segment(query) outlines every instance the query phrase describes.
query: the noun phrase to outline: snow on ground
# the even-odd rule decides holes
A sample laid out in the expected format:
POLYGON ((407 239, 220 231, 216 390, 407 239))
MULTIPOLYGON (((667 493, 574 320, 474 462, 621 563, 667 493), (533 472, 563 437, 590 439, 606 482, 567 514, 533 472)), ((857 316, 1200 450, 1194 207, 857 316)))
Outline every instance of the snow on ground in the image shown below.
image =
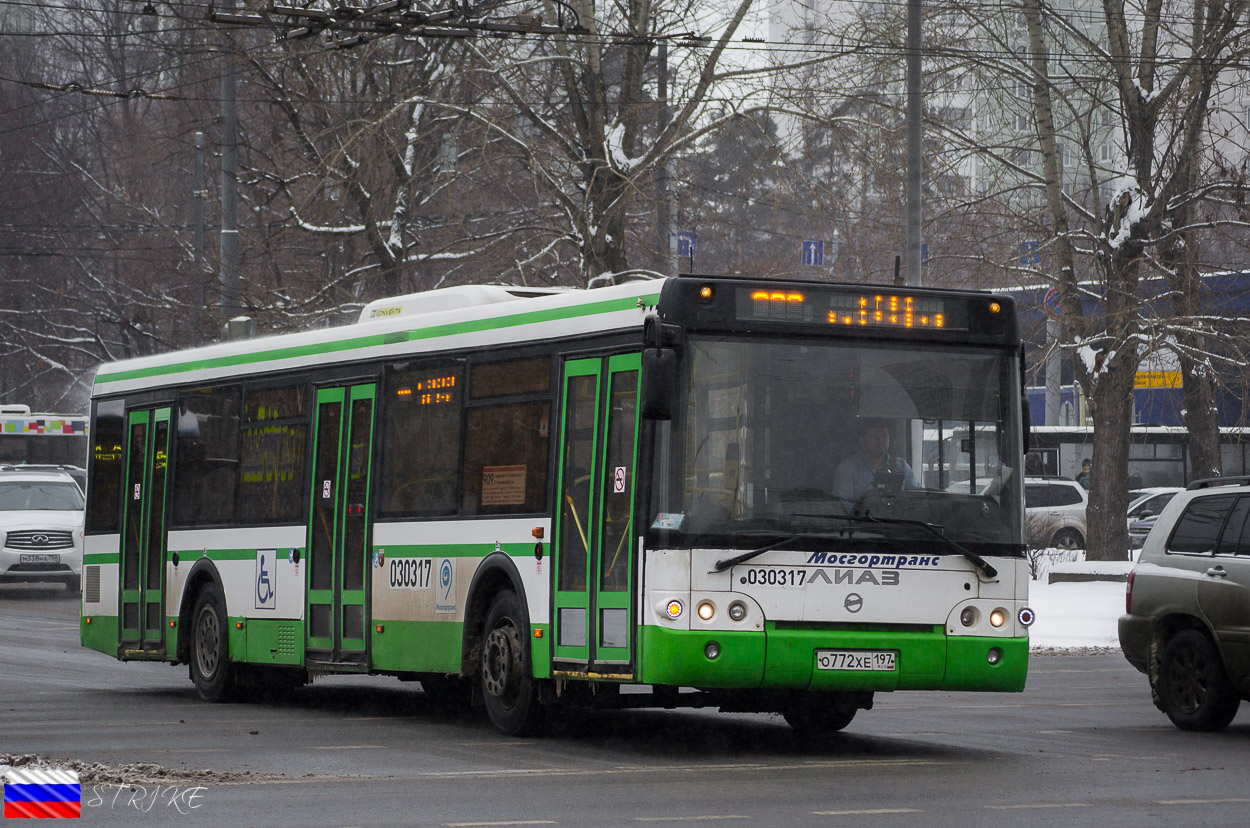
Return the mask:
POLYGON ((1030 582, 1029 604, 1036 614, 1036 620, 1029 632, 1031 649, 1118 648, 1118 618, 1124 613, 1126 584, 1121 581, 1101 581, 1048 583, 1044 580, 1030 582))

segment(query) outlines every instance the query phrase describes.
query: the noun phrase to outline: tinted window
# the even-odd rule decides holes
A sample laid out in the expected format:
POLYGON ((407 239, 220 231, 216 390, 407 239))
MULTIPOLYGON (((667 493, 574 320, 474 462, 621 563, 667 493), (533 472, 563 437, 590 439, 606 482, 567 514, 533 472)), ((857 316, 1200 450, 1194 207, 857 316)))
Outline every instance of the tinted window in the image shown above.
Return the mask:
POLYGON ((1250 532, 1250 523, 1247 519, 1250 515, 1250 497, 1242 497, 1238 498, 1231 512, 1220 539, 1217 554, 1250 554, 1250 532))
POLYGON ((234 517, 236 483, 239 473, 239 390, 230 386, 224 389, 203 389, 181 395, 178 404, 174 522, 181 525, 231 522, 234 517))
POLYGON ((122 467, 122 444, 124 437, 124 403, 119 400, 96 404, 95 420, 91 429, 91 443, 90 470, 91 482, 86 521, 87 532, 117 532, 120 525, 119 513, 122 467))
POLYGON ((240 454, 239 519, 244 522, 297 522, 302 516, 303 497, 308 434, 306 385, 301 385, 247 392, 245 396, 244 417, 240 454))
POLYGON ((1216 548, 1221 529, 1233 506, 1236 495, 1222 495, 1196 499, 1187 506, 1172 535, 1167 547, 1169 552, 1212 553, 1216 548))
POLYGON ((474 400, 509 395, 547 393, 550 385, 551 361, 549 357, 476 364, 472 369, 470 398, 474 400))
POLYGON ((1051 503, 1054 505, 1073 505, 1080 504, 1082 500, 1081 496, 1075 486, 1060 484, 1049 486, 1051 490, 1051 503))
POLYGON ((1053 505, 1052 501, 1049 495, 1050 486, 1046 485, 1027 485, 1025 494, 1026 500, 1026 508, 1035 508, 1053 505))
POLYGON ((466 446, 463 484, 462 513, 468 515, 480 514, 485 515, 541 512, 546 509, 546 501, 550 402, 544 401, 474 408, 467 412, 466 446))
POLYGON ((462 473, 461 513, 467 515, 519 514, 546 511, 551 403, 549 399, 538 401, 509 401, 505 397, 524 395, 550 395, 551 360, 548 356, 528 359, 475 364, 471 369, 471 399, 502 398, 485 404, 473 404, 465 411, 465 452, 462 473))
POLYGON ((463 364, 459 361, 441 361, 414 367, 406 363, 392 368, 387 373, 383 414, 379 506, 380 515, 395 517, 413 515, 431 516, 456 514, 457 508, 461 433, 463 364))

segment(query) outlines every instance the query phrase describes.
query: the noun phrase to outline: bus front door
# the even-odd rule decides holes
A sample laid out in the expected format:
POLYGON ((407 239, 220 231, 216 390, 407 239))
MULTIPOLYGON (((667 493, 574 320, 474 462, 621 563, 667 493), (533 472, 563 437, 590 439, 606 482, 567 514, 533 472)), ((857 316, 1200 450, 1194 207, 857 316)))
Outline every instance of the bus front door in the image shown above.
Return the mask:
POLYGON ((308 662, 367 668, 367 631, 369 626, 365 577, 370 546, 368 505, 373 433, 375 384, 320 388, 317 393, 313 479, 310 507, 306 648, 308 662))
POLYGON ((165 655, 164 631, 165 621, 164 598, 168 467, 171 436, 171 408, 133 410, 129 413, 125 463, 125 502, 120 553, 120 601, 119 648, 123 659, 163 659, 165 655))
POLYGON ((633 678, 633 615, 631 602, 636 575, 635 548, 637 534, 633 516, 637 455, 637 400, 641 357, 635 353, 601 358, 569 360, 564 366, 557 518, 553 543, 556 578, 553 652, 556 670, 624 679, 633 678))

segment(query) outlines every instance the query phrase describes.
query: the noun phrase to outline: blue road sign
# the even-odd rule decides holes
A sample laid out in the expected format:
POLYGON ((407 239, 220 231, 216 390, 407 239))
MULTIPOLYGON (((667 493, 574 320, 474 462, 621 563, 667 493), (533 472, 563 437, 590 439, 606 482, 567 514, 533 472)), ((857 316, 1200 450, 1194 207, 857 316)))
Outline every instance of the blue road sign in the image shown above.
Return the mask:
POLYGON ((694 258, 697 243, 695 231, 679 231, 677 234, 677 240, 678 256, 694 258))
POLYGON ((1040 242, 1036 241, 1026 241, 1020 243, 1019 249, 1021 256, 1021 264, 1024 266, 1037 266, 1041 264, 1041 257, 1040 242))
POLYGON ((824 241, 803 241, 801 251, 801 260, 803 265, 810 266, 823 266, 824 262, 824 241))

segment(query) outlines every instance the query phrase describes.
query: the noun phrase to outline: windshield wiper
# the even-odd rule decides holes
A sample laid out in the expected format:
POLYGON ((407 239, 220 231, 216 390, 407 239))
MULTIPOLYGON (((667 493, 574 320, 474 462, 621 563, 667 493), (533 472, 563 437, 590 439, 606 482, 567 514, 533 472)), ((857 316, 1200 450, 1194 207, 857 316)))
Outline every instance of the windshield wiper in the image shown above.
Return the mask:
MULTIPOLYGON (((922 521, 891 518, 878 518, 870 516, 796 514, 795 517, 813 517, 844 521, 854 523, 917 526, 937 537, 943 544, 952 549, 975 565, 988 579, 996 578, 998 574, 997 569, 977 554, 943 534, 938 526, 922 521)), ((828 538, 841 536, 828 533, 795 533, 764 547, 746 552, 734 557, 718 561, 712 571, 721 572, 794 540, 804 538, 828 538)))
POLYGON ((780 540, 760 548, 742 553, 734 557, 717 561, 711 572, 722 572, 739 564, 752 559, 792 541, 799 539, 818 538, 834 538, 843 537, 842 533, 795 533, 787 535, 780 540))

